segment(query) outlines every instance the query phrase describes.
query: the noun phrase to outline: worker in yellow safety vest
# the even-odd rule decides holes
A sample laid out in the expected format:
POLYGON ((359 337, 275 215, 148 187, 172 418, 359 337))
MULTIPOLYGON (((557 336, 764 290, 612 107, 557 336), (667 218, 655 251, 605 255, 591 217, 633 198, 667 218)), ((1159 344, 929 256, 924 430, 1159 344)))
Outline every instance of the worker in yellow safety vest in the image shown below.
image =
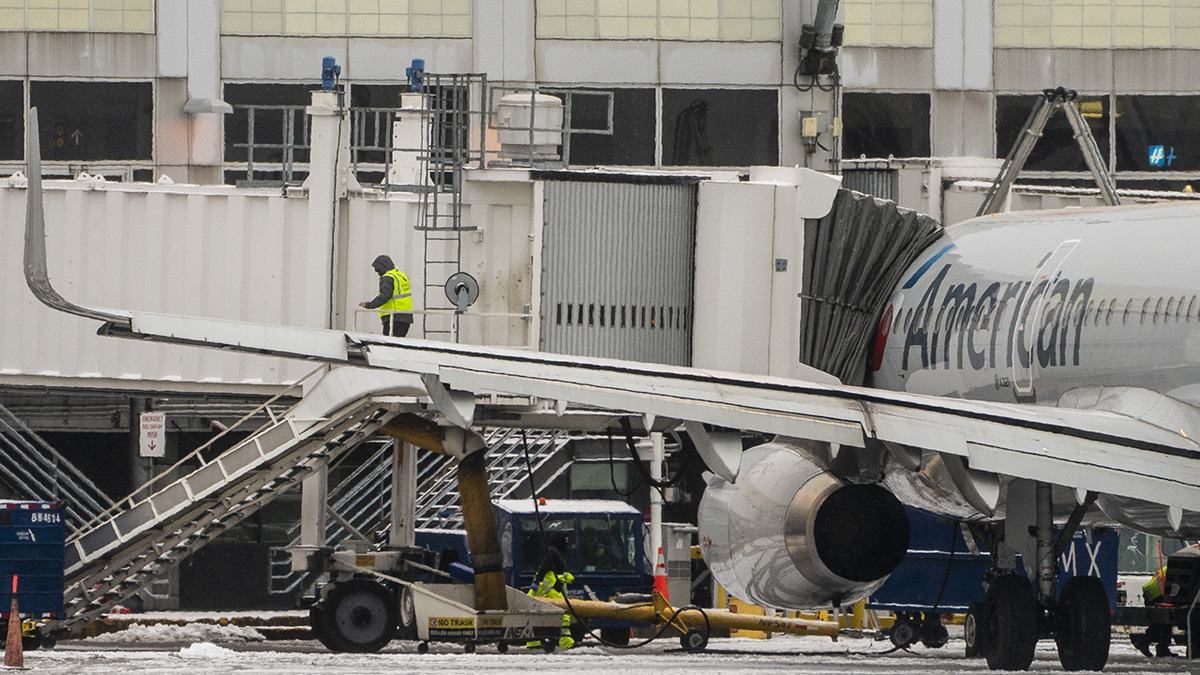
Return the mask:
POLYGON ((391 258, 386 255, 380 255, 372 262, 372 267, 379 276, 379 294, 369 302, 360 302, 358 306, 370 309, 378 309, 382 324, 383 336, 405 337, 413 321, 413 307, 411 287, 408 277, 396 268, 391 258))
MULTIPOLYGON (((1146 632, 1141 634, 1131 634, 1130 638, 1132 643, 1146 656, 1151 656, 1150 646, 1155 645, 1155 651, 1153 655, 1159 657, 1168 657, 1173 655, 1170 650, 1173 632, 1171 623, 1165 623, 1154 620, 1153 612, 1148 612, 1149 623, 1146 632)), ((1167 567, 1165 565, 1142 586, 1143 601, 1147 608, 1163 602, 1167 567)))
MULTIPOLYGON (((574 581, 573 575, 565 570, 565 564, 562 554, 555 548, 551 547, 548 552, 527 594, 534 597, 555 598, 564 598, 567 591, 566 585, 574 581)), ((564 614, 558 646, 561 650, 573 648, 575 641, 571 636, 570 629, 571 619, 569 614, 564 614)), ((530 648, 537 648, 542 646, 541 642, 531 640, 526 646, 530 648)))

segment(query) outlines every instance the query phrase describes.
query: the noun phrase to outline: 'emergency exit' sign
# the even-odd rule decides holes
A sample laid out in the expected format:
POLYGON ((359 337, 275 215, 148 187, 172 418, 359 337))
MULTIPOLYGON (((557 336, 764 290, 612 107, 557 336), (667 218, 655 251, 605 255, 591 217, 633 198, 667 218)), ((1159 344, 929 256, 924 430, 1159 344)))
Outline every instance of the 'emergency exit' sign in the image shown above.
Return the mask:
POLYGON ((159 412, 146 412, 140 415, 140 441, 139 456, 144 457, 165 457, 165 413, 159 412))

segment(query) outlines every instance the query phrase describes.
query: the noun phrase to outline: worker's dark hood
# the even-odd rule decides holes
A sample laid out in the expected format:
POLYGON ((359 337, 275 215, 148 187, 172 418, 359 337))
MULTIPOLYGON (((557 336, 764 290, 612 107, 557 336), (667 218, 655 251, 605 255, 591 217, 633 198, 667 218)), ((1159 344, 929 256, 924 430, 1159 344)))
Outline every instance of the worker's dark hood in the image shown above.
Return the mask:
POLYGON ((395 267, 391 258, 387 255, 380 255, 372 262, 372 267, 377 273, 381 275, 395 267))

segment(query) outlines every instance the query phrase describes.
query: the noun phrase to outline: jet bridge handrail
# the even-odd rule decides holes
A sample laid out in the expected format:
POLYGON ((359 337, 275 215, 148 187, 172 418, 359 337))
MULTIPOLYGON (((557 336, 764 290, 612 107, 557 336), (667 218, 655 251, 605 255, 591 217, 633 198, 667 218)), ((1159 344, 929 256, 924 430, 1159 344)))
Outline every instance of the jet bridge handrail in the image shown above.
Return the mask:
POLYGON ((150 479, 125 497, 114 502, 111 506, 82 525, 66 539, 68 544, 81 538, 119 513, 137 505, 139 495, 148 494, 156 483, 168 478, 175 471, 194 459, 198 459, 201 467, 206 466, 211 462, 205 460, 202 453, 207 450, 224 437, 263 412, 274 419, 270 406, 303 385, 316 374, 329 368, 323 365, 308 373, 260 405, 214 437, 150 479))

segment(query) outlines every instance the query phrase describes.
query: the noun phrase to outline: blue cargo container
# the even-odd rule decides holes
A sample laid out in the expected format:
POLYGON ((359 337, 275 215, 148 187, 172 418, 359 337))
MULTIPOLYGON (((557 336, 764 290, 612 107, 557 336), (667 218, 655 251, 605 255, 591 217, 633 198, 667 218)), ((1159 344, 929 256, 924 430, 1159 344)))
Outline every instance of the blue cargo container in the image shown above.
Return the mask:
POLYGON ((19 577, 17 598, 20 612, 25 618, 44 619, 61 618, 63 610, 65 525, 61 509, 55 503, 0 501, 0 612, 7 620, 12 600, 12 580, 14 575, 19 577))
MULTIPOLYGON (((991 568, 990 556, 984 547, 978 555, 970 553, 958 524, 918 509, 908 508, 912 534, 908 554, 882 587, 870 596, 867 607, 898 612, 930 612, 936 604, 938 613, 965 613, 972 602, 985 600, 982 577, 991 568), (950 562, 951 537, 954 538, 954 559, 947 577, 947 567, 950 562), (937 602, 944 580, 946 588, 937 602)), ((1118 532, 1110 528, 1081 528, 1075 532, 1073 539, 1058 562, 1059 571, 1058 586, 1060 590, 1067 578, 1076 575, 1091 575, 1101 578, 1108 595, 1111 609, 1116 609, 1118 532)), ((1019 555, 1017 571, 1024 574, 1019 555)))

